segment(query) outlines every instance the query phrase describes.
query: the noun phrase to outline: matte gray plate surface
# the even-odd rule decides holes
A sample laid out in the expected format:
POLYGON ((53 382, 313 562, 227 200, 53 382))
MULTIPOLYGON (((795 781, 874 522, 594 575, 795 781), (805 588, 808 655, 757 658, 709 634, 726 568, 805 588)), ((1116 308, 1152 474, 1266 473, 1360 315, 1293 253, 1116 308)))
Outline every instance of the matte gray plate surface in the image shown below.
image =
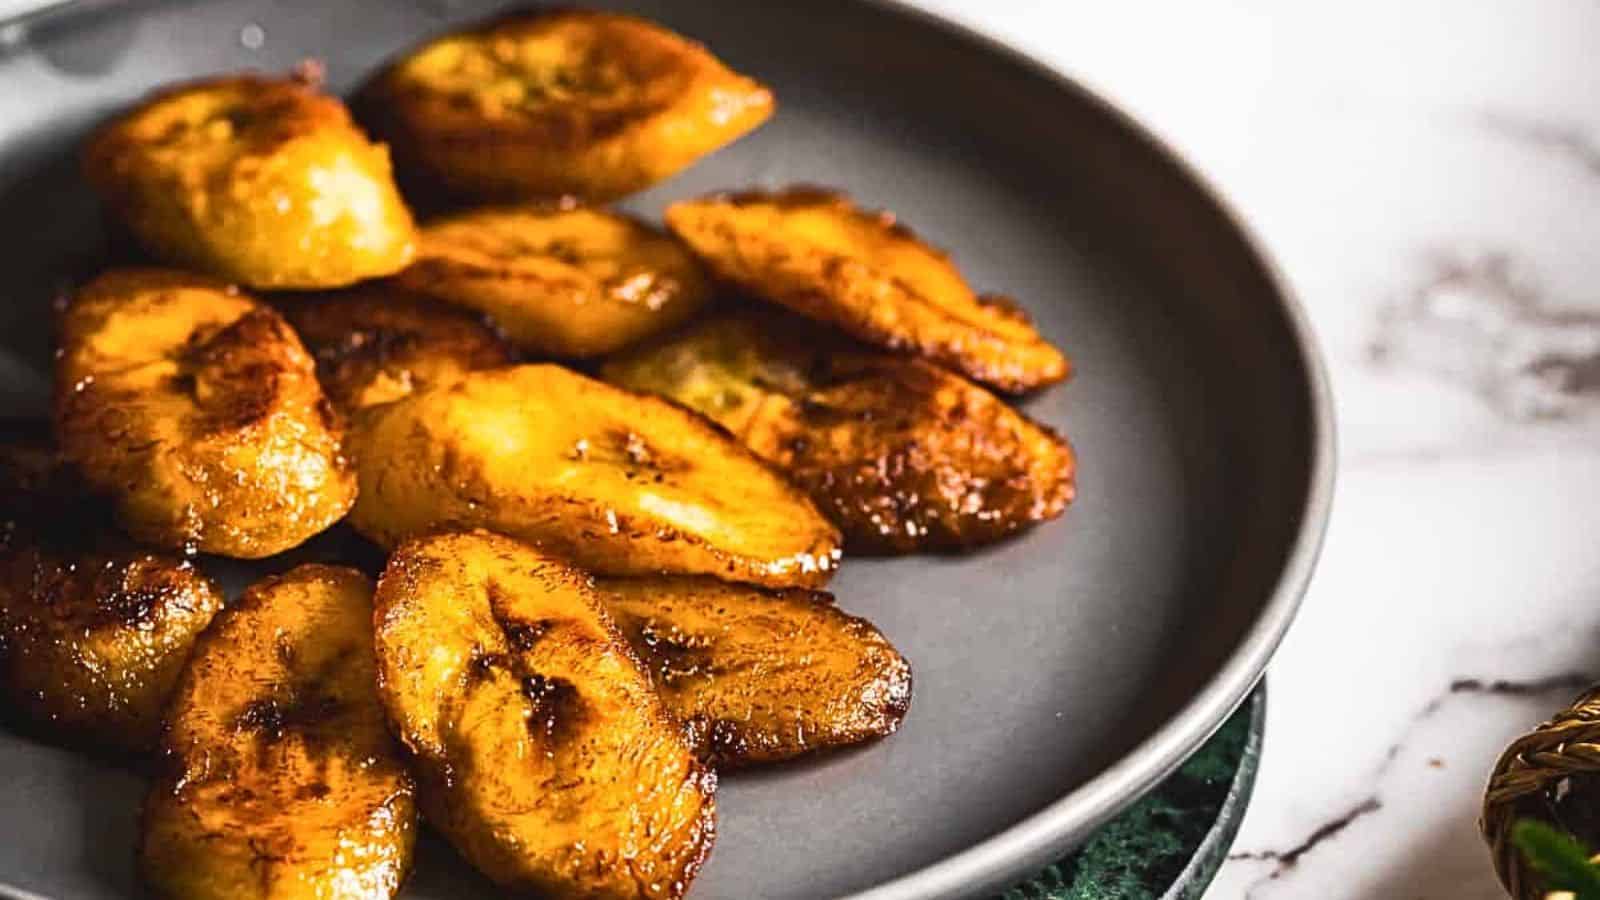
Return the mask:
MULTIPOLYGON (((952 254, 978 288, 1014 295, 1075 361, 1076 377, 1028 402, 1029 412, 1065 430, 1081 455, 1080 497, 1064 518, 977 556, 850 562, 833 585, 842 606, 875 620, 914 664, 916 693, 902 732, 884 742, 803 764, 724 779, 718 844, 693 893, 695 898, 936 897, 983 893, 1046 863, 1173 768, 1246 696, 1291 617, 1317 549, 1331 481, 1331 433, 1323 380, 1298 313, 1240 229, 1179 164, 1113 110, 1023 58, 916 14, 873 3, 637 2, 622 5, 701 39, 733 65, 773 85, 781 110, 767 127, 627 205, 652 216, 668 201, 716 188, 801 181, 844 187, 866 205, 886 207, 952 254)), ((75 147, 85 128, 109 110, 168 80, 246 67, 282 70, 305 57, 322 57, 334 87, 349 89, 383 57, 448 24, 482 16, 493 4, 224 0, 115 6, 38 23, 0 58, 0 400, 9 412, 43 409, 51 296, 95 267, 101 240, 93 201, 75 176, 75 147)), ((131 773, 0 733, 0 884, 72 900, 127 894, 140 781, 131 773)), ((410 897, 461 897, 474 878, 438 843, 425 847, 410 897)))

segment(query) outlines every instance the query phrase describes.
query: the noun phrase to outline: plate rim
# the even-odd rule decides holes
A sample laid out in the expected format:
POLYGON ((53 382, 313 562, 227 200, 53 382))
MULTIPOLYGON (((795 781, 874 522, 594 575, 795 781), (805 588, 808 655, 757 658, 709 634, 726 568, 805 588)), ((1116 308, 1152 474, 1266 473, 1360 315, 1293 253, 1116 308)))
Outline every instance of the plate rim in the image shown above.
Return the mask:
POLYGON ((1113 101, 1046 60, 971 22, 903 0, 856 0, 861 3, 947 33, 996 58, 1011 63, 1067 93, 1150 149, 1218 214, 1270 286, 1287 324, 1295 359, 1308 388, 1304 399, 1309 416, 1310 466, 1295 536, 1262 611, 1219 669, 1180 710, 1106 769, 1026 818, 943 859, 858 892, 843 895, 837 900, 943 900, 974 895, 985 889, 1000 888, 1051 862, 1053 856, 1146 794, 1205 742, 1250 695, 1297 615, 1322 549, 1332 505, 1336 475, 1336 433, 1334 403, 1326 364, 1310 320, 1289 279, 1248 221, 1187 156, 1113 101))
MULTIPOLYGON (((1295 536, 1260 614, 1214 675, 1174 714, 1107 768, 1029 816, 949 856, 837 900, 945 900, 1005 886, 1048 864, 1092 830, 1145 795, 1203 744, 1251 694, 1295 618, 1320 556, 1331 512, 1336 476, 1335 410, 1326 363, 1309 318, 1287 276, 1249 222, 1188 157, 1115 102, 1059 67, 969 20, 915 5, 913 0, 853 0, 861 4, 956 37, 986 55, 1012 64, 1067 94, 1149 149, 1220 217, 1269 286, 1288 328, 1295 363, 1305 381, 1310 443, 1308 477, 1295 536)), ((82 12, 106 4, 108 0, 53 0, 13 16, 0 16, 0 26, 33 22, 82 12)), ((37 900, 45 899, 0 881, 0 896, 37 900)))

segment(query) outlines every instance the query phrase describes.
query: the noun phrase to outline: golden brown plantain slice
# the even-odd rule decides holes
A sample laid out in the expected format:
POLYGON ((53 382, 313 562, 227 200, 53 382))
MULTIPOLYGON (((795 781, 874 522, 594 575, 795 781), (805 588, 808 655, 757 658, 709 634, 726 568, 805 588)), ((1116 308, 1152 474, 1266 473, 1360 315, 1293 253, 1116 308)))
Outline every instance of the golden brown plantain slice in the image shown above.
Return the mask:
POLYGON ((96 750, 148 751, 155 747, 163 711, 195 641, 222 605, 222 595, 188 561, 129 549, 122 551, 69 548, 30 539, 14 531, 0 545, 0 685, 7 705, 45 733, 65 742, 96 750))
POLYGON ((791 477, 844 532, 851 552, 896 553, 979 546, 1061 513, 1074 494, 1075 461, 1070 445, 1053 431, 1014 410, 985 389, 926 362, 862 348, 784 314, 750 311, 706 319, 667 339, 609 361, 602 372, 607 380, 630 389, 657 393, 706 414, 791 477))
POLYGON ((222 606, 222 594, 186 560, 142 552, 109 535, 91 505, 59 488, 52 451, 44 441, 18 440, 9 432, 0 450, 0 586, 0 701, 51 738, 92 749, 143 752, 153 749, 159 735, 162 713, 198 635, 222 606))
POLYGON ((170 707, 163 745, 165 771, 146 797, 139 850, 140 874, 156 896, 168 898, 318 898, 381 898, 395 895, 410 866, 416 827, 413 786, 378 702, 372 634, 372 584, 360 573, 343 567, 305 565, 252 586, 201 639, 170 707))
POLYGON ((109 207, 156 257, 260 288, 327 288, 393 273, 409 262, 415 250, 415 226, 393 183, 387 150, 368 141, 352 122, 343 103, 298 80, 239 75, 181 84, 156 93, 131 111, 102 127, 90 140, 84 154, 84 174, 109 207))
POLYGON ((78 467, 89 487, 116 500, 120 522, 134 537, 154 545, 247 558, 265 557, 297 545, 340 519, 354 501, 355 477, 343 455, 341 426, 317 383, 313 361, 287 323, 275 312, 217 281, 173 270, 123 268, 103 275, 79 291, 62 317, 56 375, 55 423, 64 456, 78 467))
POLYGON ((894 733, 910 705, 912 682, 909 664, 871 623, 835 608, 830 594, 795 589, 775 592, 701 577, 668 577, 604 578, 595 584, 607 608, 652 675, 656 689, 699 753, 723 767, 782 761, 809 752, 856 743, 894 733))
POLYGON ((335 293, 279 299, 276 304, 316 359, 319 382, 337 408, 348 415, 361 408, 391 402, 420 389, 450 382, 469 371, 509 364, 514 357, 509 346, 482 318, 391 286, 365 285, 335 293))
POLYGON ((547 355, 577 358, 606 354, 684 322, 704 305, 710 294, 709 284, 696 259, 674 238, 621 214, 596 209, 522 207, 483 208, 431 223, 424 228, 419 259, 397 278, 401 284, 431 296, 489 314, 521 348, 547 355))
POLYGON ((622 575, 668 573, 704 574, 778 587, 819 585, 830 577, 839 557, 837 533, 802 494, 720 430, 693 413, 656 398, 630 393, 553 365, 526 365, 471 373, 459 381, 362 413, 351 436, 359 463, 360 494, 350 519, 356 528, 385 547, 436 529, 485 527, 532 543, 596 572, 622 575))
POLYGON ((506 537, 476 532, 433 536, 405 543, 394 553, 380 581, 375 614, 380 692, 391 723, 411 753, 425 813, 475 867, 506 888, 560 898, 681 898, 713 844, 715 776, 695 759, 677 724, 664 711, 647 677, 581 572, 506 537))
POLYGON ((777 193, 752 192, 676 203, 666 210, 666 223, 721 277, 754 294, 841 329, 870 344, 918 355, 1008 392, 1022 392, 1064 379, 1069 369, 1066 358, 1037 332, 1025 315, 1007 298, 976 295, 944 253, 925 244, 887 212, 863 212, 842 195, 811 188, 793 188, 777 193))
POLYGON ((391 142, 403 163, 452 191, 494 200, 571 196, 603 201, 637 191, 671 175, 762 124, 773 113, 774 99, 765 87, 728 69, 702 46, 650 22, 616 13, 563 10, 516 13, 435 39, 395 61, 362 90, 357 107, 378 135, 391 142))

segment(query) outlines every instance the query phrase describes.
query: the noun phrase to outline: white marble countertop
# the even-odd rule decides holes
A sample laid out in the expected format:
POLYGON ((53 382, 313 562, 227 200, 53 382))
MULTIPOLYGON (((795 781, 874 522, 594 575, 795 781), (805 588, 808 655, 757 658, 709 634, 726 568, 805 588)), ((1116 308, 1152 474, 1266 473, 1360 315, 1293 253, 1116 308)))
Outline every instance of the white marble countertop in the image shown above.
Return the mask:
POLYGON ((1234 853, 1208 896, 1218 898, 1501 898, 1475 825, 1483 783, 1501 748, 1600 673, 1600 242, 1600 4, 1570 0, 1360 0, 1336 4, 1255 0, 1067 4, 1052 0, 927 0, 924 5, 1027 49, 1126 107, 1195 162, 1256 226, 1308 306, 1333 376, 1341 447, 1339 486, 1325 553, 1302 614, 1272 666, 1264 764, 1234 853))

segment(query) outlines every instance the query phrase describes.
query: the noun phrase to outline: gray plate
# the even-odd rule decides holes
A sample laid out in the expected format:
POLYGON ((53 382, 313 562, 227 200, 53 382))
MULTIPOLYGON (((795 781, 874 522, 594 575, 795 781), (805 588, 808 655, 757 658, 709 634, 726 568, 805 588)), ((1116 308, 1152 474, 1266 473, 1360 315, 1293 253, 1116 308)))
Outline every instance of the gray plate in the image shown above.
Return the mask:
MULTIPOLYGON (((901 733, 872 747, 724 781, 718 845, 693 894, 698 898, 951 897, 988 891, 1049 861, 1172 769, 1247 695, 1291 618, 1316 554, 1332 481, 1330 404, 1305 324, 1278 279, 1232 217, 1149 135, 1074 85, 1010 51, 918 14, 875 2, 643 1, 624 5, 696 37, 777 89, 782 111, 767 127, 628 205, 653 215, 669 200, 723 187, 803 181, 841 186, 868 204, 888 207, 953 254, 978 287, 1015 295, 1077 363, 1077 377, 1029 402, 1029 412, 1066 430, 1081 455, 1081 497, 1063 519, 977 556, 851 562, 834 583, 842 605, 877 622, 915 665, 915 699, 901 733)), ((0 398, 14 409, 37 409, 44 394, 49 299, 65 282, 93 268, 100 249, 93 203, 74 176, 74 147, 89 122, 165 80, 251 66, 280 70, 309 55, 324 58, 333 86, 347 89, 386 55, 432 31, 485 14, 493 4, 224 0, 210 4, 162 3, 80 10, 8 32, 0 63, 0 247, 6 302, 0 310, 0 398)), ((18 738, 0 735, 0 882, 64 899, 126 894, 139 785, 135 776, 18 738)), ((472 883, 444 846, 425 847, 411 897, 460 897, 472 883)))

